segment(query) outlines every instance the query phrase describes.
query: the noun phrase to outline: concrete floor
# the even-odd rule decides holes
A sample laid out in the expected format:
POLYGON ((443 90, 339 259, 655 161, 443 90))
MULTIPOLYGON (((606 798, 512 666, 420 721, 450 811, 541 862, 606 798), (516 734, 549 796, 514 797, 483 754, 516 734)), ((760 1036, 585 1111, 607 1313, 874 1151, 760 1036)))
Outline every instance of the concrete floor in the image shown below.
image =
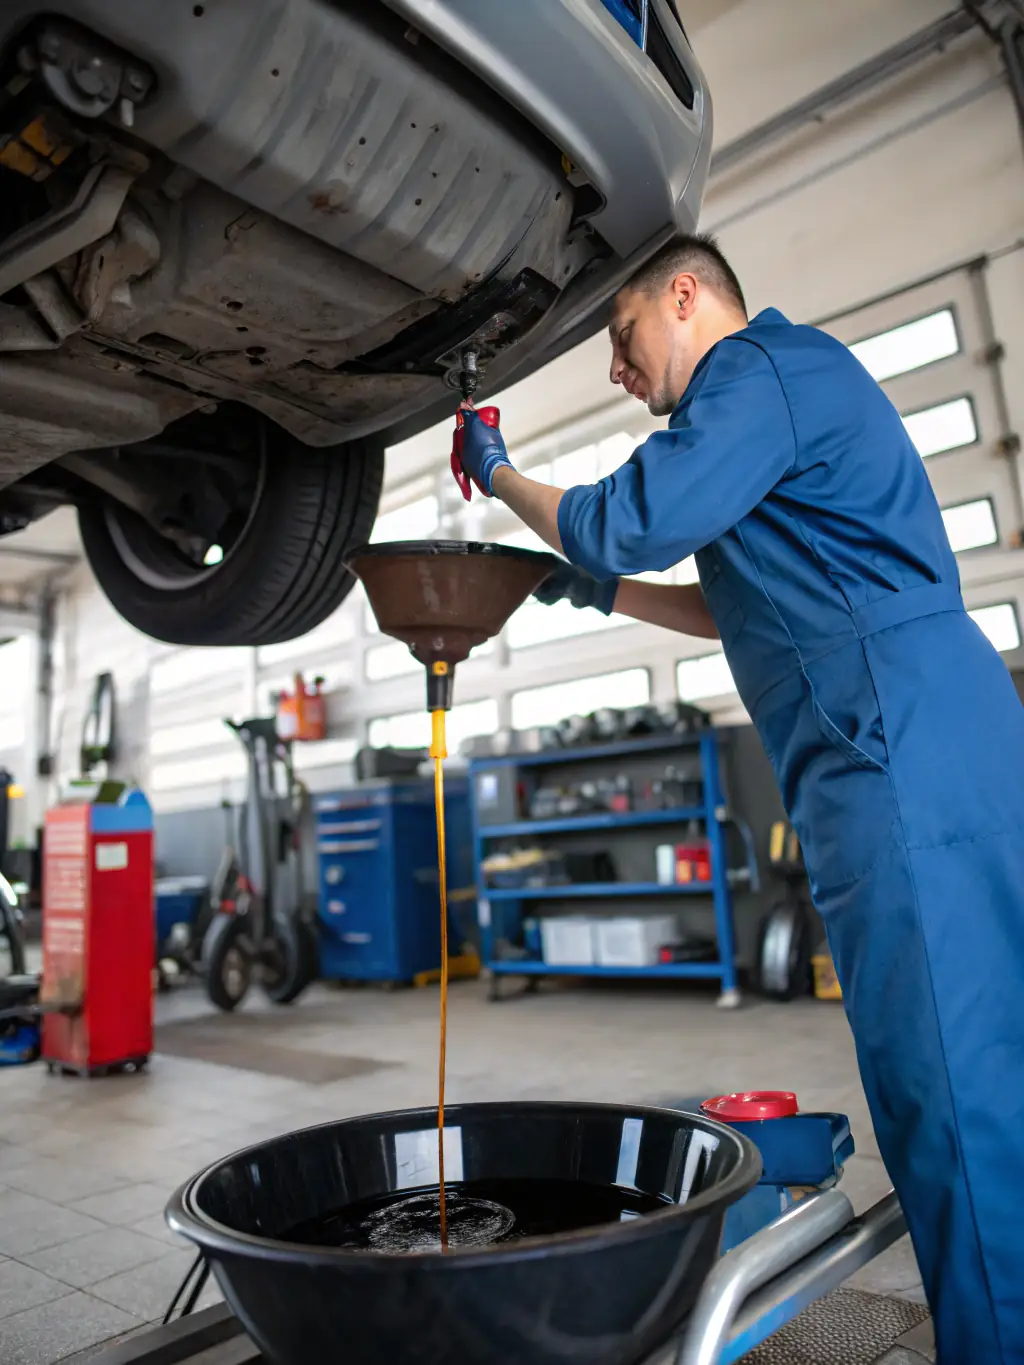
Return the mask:
MULTIPOLYGON (((158 1000, 157 1054, 148 1073, 89 1080, 48 1075, 42 1065, 0 1071, 0 1361, 5 1365, 49 1365, 160 1319, 190 1262, 190 1254, 165 1227, 160 1213, 171 1190, 205 1164, 236 1148, 286 1129, 357 1113, 435 1103, 437 990, 400 992, 311 990, 294 1008, 274 1010, 273 1053, 280 1071, 320 1061, 325 1072, 350 1069, 350 1078, 319 1083, 160 1053, 161 1024, 180 1052, 181 1022, 212 1013, 199 988, 188 984, 158 1000)), ((669 1102, 745 1088, 794 1088, 804 1109, 836 1109, 850 1114, 859 1153, 848 1163, 844 1186, 859 1210, 890 1188, 872 1134, 842 1008, 811 1000, 781 1006, 752 999, 740 1012, 717 1011, 710 995, 660 987, 598 986, 552 989, 491 1005, 479 983, 456 983, 452 991, 449 1049, 449 1101, 530 1098, 669 1102)), ((851 1281, 869 1292, 922 1300, 915 1259, 906 1239, 851 1281)), ((238 1038, 238 1019, 215 1024, 212 1035, 238 1038)), ((245 1015, 271 1012, 254 998, 245 1015)), ((264 1020, 251 1019, 252 1036, 265 1030, 264 1020)))

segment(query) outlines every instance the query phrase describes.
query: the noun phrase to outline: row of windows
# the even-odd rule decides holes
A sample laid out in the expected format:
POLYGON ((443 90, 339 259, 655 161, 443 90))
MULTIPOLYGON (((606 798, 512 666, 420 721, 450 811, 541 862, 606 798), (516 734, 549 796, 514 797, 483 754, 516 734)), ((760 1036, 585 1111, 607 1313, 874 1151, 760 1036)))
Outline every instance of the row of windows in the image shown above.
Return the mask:
MULTIPOLYGON (((616 707, 638 706, 650 701, 650 673, 642 666, 516 691, 511 696, 511 724, 516 731, 551 725, 571 715, 591 713, 614 698, 616 707)), ((240 747, 198 758, 170 757, 219 743, 225 734, 221 721, 201 721, 155 731, 151 739, 154 762, 150 783, 155 794, 211 782, 226 782, 244 777, 245 763, 240 747)), ((733 693, 736 689, 724 654, 721 650, 678 661, 676 668, 677 695, 684 701, 697 702, 733 693)), ((367 739, 372 747, 427 748, 430 741, 430 720, 423 708, 370 720, 367 739)), ((447 735, 452 753, 468 738, 495 733, 499 727, 499 708, 494 698, 454 705, 448 716, 447 735)), ((1020 647, 1021 638, 1016 609, 1012 603, 1000 603, 973 610, 969 613, 999 651, 1006 652, 1020 647)), ((299 773, 353 760, 359 743, 353 737, 295 746, 295 761, 299 773)))

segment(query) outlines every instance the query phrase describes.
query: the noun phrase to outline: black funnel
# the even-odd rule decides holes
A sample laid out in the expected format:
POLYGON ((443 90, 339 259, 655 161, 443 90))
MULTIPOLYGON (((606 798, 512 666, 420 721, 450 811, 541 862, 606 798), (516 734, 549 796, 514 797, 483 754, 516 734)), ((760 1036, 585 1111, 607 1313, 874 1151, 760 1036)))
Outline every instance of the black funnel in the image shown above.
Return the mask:
POLYGON ((582 1104, 512 1103, 456 1106, 446 1113, 445 1163, 452 1197, 488 1181, 510 1189, 519 1181, 563 1199, 567 1187, 616 1194, 658 1210, 549 1236, 524 1235, 495 1212, 495 1244, 398 1253, 324 1246, 313 1230, 338 1210, 395 1192, 405 1196, 437 1190, 436 1109, 409 1111, 344 1120, 272 1139, 227 1158, 191 1180, 168 1205, 167 1222, 201 1248, 234 1312, 268 1360, 280 1365, 550 1365, 638 1365, 669 1340, 685 1318, 717 1256, 726 1209, 755 1184, 762 1168, 757 1148, 734 1130, 705 1117, 658 1109, 582 1104))
POLYGON ((434 541, 384 543, 365 546, 349 555, 348 566, 361 580, 382 632, 406 643, 418 660, 426 665, 442 662, 453 665, 465 659, 471 650, 499 632, 513 613, 555 568, 558 561, 554 555, 489 543, 434 541))

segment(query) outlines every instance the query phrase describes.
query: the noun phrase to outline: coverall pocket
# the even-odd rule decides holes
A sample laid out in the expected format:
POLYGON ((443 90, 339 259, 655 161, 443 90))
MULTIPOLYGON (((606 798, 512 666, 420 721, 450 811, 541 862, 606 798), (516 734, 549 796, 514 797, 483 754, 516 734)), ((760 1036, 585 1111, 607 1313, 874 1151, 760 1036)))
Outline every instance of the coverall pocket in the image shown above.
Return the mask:
POLYGON ((892 844, 895 827, 895 811, 890 779, 885 767, 844 734, 813 698, 806 678, 796 674, 772 690, 755 709, 755 722, 773 765, 786 809, 800 839, 815 901, 824 890, 851 883, 870 869, 892 844))
POLYGON ((858 766, 867 769, 888 772, 886 764, 875 758, 851 739, 835 724, 814 696, 813 705, 816 718, 821 735, 845 757, 858 766))

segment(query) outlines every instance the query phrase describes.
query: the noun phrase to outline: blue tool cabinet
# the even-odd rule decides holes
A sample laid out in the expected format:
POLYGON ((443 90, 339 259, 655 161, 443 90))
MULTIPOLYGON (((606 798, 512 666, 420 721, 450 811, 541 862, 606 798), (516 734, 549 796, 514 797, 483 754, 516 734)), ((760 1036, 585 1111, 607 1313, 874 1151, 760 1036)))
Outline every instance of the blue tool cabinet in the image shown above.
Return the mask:
MULTIPOLYGON (((633 739, 600 745, 475 759, 470 763, 474 851, 484 965, 492 975, 492 998, 498 998, 497 984, 501 977, 586 976, 717 979, 721 984, 720 1004, 729 1007, 739 1003, 730 883, 724 827, 728 820, 721 784, 717 733, 710 728, 696 734, 633 739), (523 942, 522 922, 538 914, 554 914, 557 906, 572 901, 602 903, 610 909, 620 902, 646 903, 655 909, 694 895, 711 901, 717 950, 713 959, 632 967, 591 965, 550 965, 527 945, 503 956, 502 945, 523 942), (661 885, 651 875, 645 879, 511 888, 489 887, 481 865, 491 850, 546 836, 589 834, 614 851, 618 837, 647 830, 670 841, 694 819, 702 824, 711 851, 711 882, 661 885), (692 806, 623 812, 601 811, 550 819, 525 819, 516 807, 546 780, 546 770, 572 768, 577 775, 600 777, 614 773, 617 765, 688 755, 700 783, 701 799, 692 806), (485 790, 495 799, 488 808, 482 797, 485 790), (503 806, 505 818, 495 818, 492 811, 503 806)), ((742 875, 757 875, 752 863, 742 875)))
MULTIPOLYGON (((319 867, 320 973, 325 979, 403 982, 440 966, 439 894, 433 782, 416 779, 370 781, 314 799, 319 867)), ((449 890, 472 883, 471 840, 466 779, 446 779, 446 816, 449 890)), ((455 952, 462 937, 453 925, 451 950, 455 952)))

